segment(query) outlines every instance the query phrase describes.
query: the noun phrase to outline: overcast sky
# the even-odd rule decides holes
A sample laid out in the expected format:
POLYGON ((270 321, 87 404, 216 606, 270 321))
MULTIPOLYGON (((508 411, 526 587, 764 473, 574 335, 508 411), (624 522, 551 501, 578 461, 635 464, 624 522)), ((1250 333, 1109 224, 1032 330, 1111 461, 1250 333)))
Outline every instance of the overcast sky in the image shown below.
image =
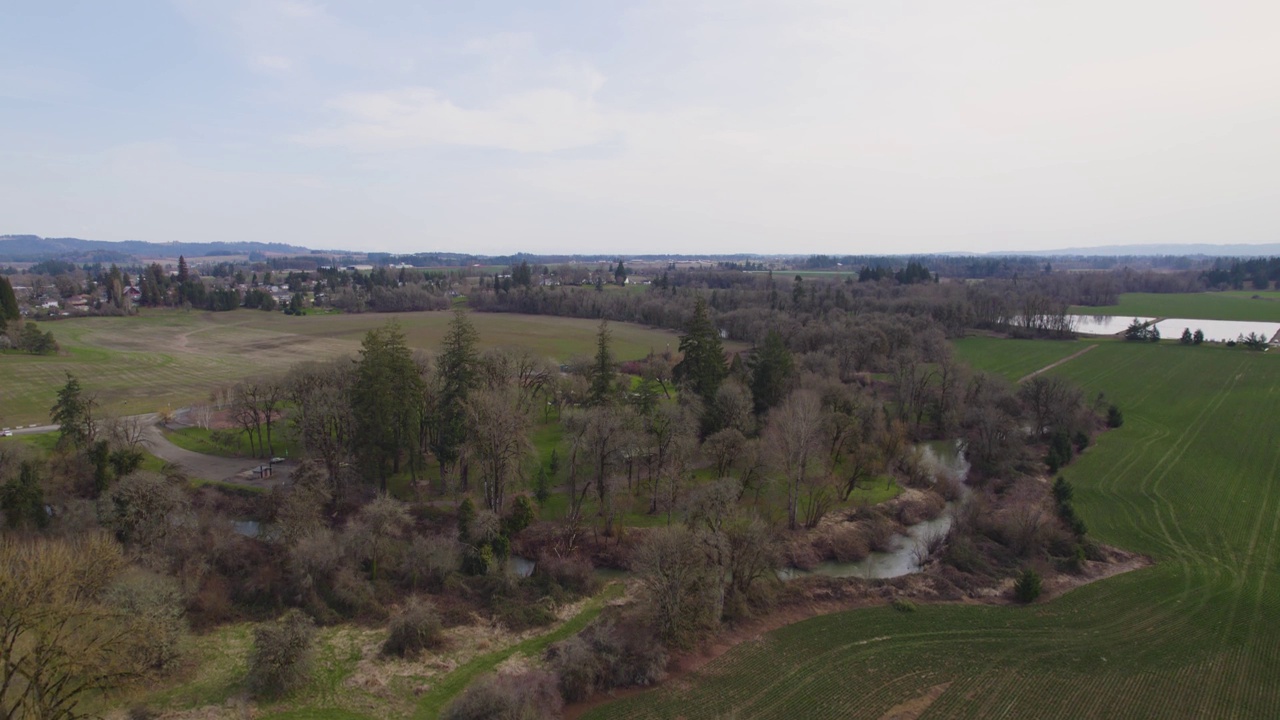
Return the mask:
POLYGON ((87 1, 0 0, 0 232, 103 239, 284 241, 314 247, 406 251, 866 253, 1042 249, 1110 243, 1280 242, 1280 8, 1275 0, 866 1, 466 2, 267 0, 87 1))

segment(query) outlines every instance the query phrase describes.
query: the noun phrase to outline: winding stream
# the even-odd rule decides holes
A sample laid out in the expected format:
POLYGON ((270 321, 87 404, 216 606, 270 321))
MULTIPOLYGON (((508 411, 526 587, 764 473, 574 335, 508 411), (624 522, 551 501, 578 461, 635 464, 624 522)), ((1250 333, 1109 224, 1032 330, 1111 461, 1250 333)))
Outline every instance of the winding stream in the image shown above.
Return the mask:
MULTIPOLYGON (((835 577, 859 577, 867 579, 886 579, 919 572, 917 548, 922 548, 933 538, 946 535, 952 523, 954 503, 948 503, 942 514, 936 518, 910 526, 906 535, 895 535, 887 552, 872 552, 864 559, 854 562, 823 562, 811 570, 785 568, 778 570, 778 577, 783 580, 814 574, 835 577)), ((969 487, 963 484, 970 468, 963 455, 959 441, 937 441, 917 445, 921 464, 928 469, 935 482, 944 477, 955 479, 961 483, 961 502, 969 493, 969 487)))

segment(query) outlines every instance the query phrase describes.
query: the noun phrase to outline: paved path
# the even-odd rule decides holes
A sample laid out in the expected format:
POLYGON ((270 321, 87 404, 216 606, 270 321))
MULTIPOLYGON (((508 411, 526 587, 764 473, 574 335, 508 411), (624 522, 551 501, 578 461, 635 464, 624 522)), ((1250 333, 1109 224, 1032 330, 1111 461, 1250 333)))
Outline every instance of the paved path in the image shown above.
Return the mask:
POLYGON ((254 474, 245 474, 260 465, 263 461, 246 458, 230 458, 199 453, 179 447, 166 438, 155 414, 140 416, 144 423, 143 442, 152 454, 166 461, 180 465, 191 476, 206 480, 248 485, 259 487, 272 487, 287 481, 293 463, 279 463, 274 466, 272 478, 260 479, 254 474))
MULTIPOLYGON (((263 463, 259 460, 244 458, 232 458, 203 454, 181 448, 168 440, 158 423, 158 414, 153 413, 129 417, 141 421, 143 428, 142 441, 148 452, 165 461, 179 465, 192 477, 204 480, 230 483, 265 488, 276 486, 287 481, 295 463, 290 462, 274 464, 273 476, 264 480, 249 472, 263 463)), ((37 434, 58 431, 56 424, 13 429, 14 435, 37 434)))
POLYGON ((1097 344, 1088 346, 1081 350, 1069 356, 1059 360, 1035 371, 1019 379, 1016 383, 1020 384, 1078 357, 1098 347, 1097 344))

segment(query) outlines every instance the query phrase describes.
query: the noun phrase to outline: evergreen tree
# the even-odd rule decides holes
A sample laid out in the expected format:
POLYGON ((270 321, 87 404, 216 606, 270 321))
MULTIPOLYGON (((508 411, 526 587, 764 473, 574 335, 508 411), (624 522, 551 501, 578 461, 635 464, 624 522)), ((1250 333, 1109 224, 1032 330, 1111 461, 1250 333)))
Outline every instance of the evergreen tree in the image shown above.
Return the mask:
POLYGON ((710 317, 705 301, 700 295, 696 301, 693 315, 679 341, 679 349, 683 354, 683 358, 674 368, 675 379, 686 385, 710 406, 727 372, 722 342, 718 332, 710 317))
POLYGON ((1016 580, 1014 588, 1015 596, 1019 602, 1026 603, 1030 603, 1037 599, 1041 593, 1042 589, 1042 581, 1040 576, 1035 570, 1028 568, 1023 571, 1016 580))
POLYGON ((546 467, 540 466, 535 480, 534 491, 534 496, 540 505, 544 503, 549 499, 551 493, 550 488, 550 483, 546 467))
POLYGON ((10 529, 16 528, 25 521, 31 522, 35 527, 43 529, 49 524, 49 516, 45 508, 45 504, 36 464, 29 461, 23 461, 20 466, 19 475, 0 487, 0 507, 10 529))
POLYGON ((786 395, 793 370, 793 360, 780 333, 776 330, 770 330, 766 337, 764 344, 750 359, 748 364, 751 371, 750 386, 754 402, 754 409, 757 414, 763 414, 779 404, 786 395))
POLYGON ((399 471, 402 455, 416 451, 419 400, 423 395, 421 378, 398 325, 390 323, 383 328, 369 331, 362 345, 352 397, 352 407, 355 423, 355 444, 357 459, 366 478, 380 483, 382 491, 386 491, 388 478, 399 471))
POLYGON ((591 382, 588 395, 588 405, 597 406, 608 404, 612 399, 616 380, 616 374, 613 356, 610 348, 611 336, 607 321, 602 321, 599 327, 597 335, 597 350, 591 371, 591 382))
POLYGON ((1124 335, 1125 339, 1131 341, 1141 341, 1149 339, 1149 332, 1145 323, 1135 317, 1130 325, 1126 328, 1124 335))
POLYGON ((0 332, 4 332, 7 327, 8 322, 20 320, 20 309, 14 292, 11 283, 6 277, 0 276, 0 332))
POLYGON ((69 442, 78 448, 93 442, 94 430, 92 416, 94 399, 84 397, 82 388, 77 378, 69 372, 65 374, 68 380, 58 392, 55 404, 51 409, 51 420, 59 426, 60 443, 69 442))
POLYGON ((178 267, 176 280, 180 284, 186 283, 190 278, 188 266, 184 256, 180 255, 178 263, 178 267))
POLYGON ((432 450, 442 467, 457 462, 465 436, 465 403, 471 392, 478 384, 478 334, 463 310, 458 308, 443 341, 437 368, 440 391, 432 450))
POLYGON ((532 270, 526 260, 522 260, 519 266, 513 268, 512 273, 512 281, 514 285, 529 288, 532 284, 532 270))

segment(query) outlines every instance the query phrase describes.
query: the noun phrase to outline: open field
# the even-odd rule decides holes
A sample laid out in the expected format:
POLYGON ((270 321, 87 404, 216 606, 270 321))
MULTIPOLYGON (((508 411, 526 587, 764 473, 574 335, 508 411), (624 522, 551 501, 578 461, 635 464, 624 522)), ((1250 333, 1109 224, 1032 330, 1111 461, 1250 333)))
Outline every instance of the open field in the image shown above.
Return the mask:
MULTIPOLYGON (((123 318, 78 318, 40 324, 41 329, 52 331, 67 354, 43 357, 12 353, 0 354, 0 426, 46 422, 58 388, 65 384, 65 372, 76 374, 87 391, 97 392, 105 410, 121 414, 136 414, 183 406, 206 399, 211 388, 247 377, 282 372, 296 362, 355 354, 366 332, 393 320, 401 325, 411 347, 435 351, 453 314, 446 312, 347 315, 332 314, 297 317, 248 310, 220 313, 145 310, 138 316, 123 318)), ((598 322, 582 319, 473 312, 470 317, 479 332, 481 347, 519 345, 560 360, 592 353, 598 322)), ((618 360, 633 359, 677 345, 676 333, 621 323, 612 323, 613 349, 618 360)))
MULTIPOLYGON (((1019 718, 1202 717, 1272 718, 1280 716, 1280 491, 1280 451, 1272 422, 1280 395, 1280 358, 1221 348, 1103 342, 1096 349, 1053 370, 1081 383, 1090 393, 1102 391, 1125 411, 1126 425, 1106 434, 1064 473, 1076 486, 1076 505, 1096 539, 1151 555, 1156 565, 1077 589, 1057 599, 1029 607, 923 606, 911 614, 884 607, 827 615, 786 627, 735 648, 683 680, 592 710, 588 718, 633 718, 876 718, 896 716, 909 701, 925 717, 1019 718)), ((968 360, 1014 376, 1005 346, 965 341, 968 360)))
POLYGON ((1175 294, 1145 293, 1126 293, 1121 295, 1116 306, 1072 306, 1069 312, 1084 315, 1111 315, 1122 316, 1177 317, 1195 319, 1280 321, 1280 291, 1245 291, 1236 291, 1175 294))
POLYGON ((1062 340, 1012 340, 994 337, 971 336, 955 341, 954 346, 959 357, 967 364, 1005 377, 1013 381, 1078 352, 1094 342, 1088 338, 1082 341, 1062 340))

